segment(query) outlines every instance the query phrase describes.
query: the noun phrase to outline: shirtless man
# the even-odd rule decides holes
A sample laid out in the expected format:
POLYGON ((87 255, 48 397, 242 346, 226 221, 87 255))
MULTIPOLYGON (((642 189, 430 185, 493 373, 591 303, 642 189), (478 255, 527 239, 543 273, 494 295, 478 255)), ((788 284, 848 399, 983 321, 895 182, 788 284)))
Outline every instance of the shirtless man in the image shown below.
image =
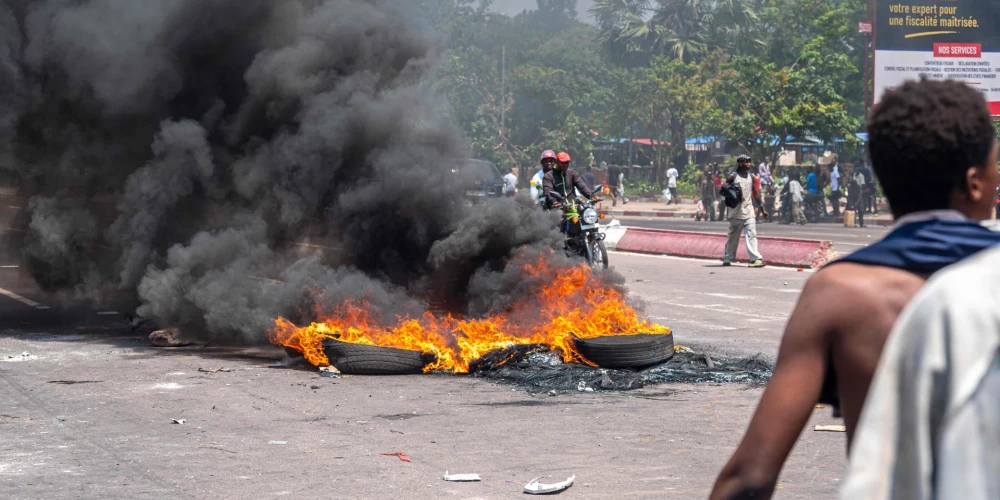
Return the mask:
POLYGON ((996 137, 983 95, 960 82, 910 82, 884 95, 869 124, 871 159, 897 221, 897 228, 884 239, 818 272, 807 284, 785 330, 772 379, 764 393, 743 440, 716 481, 711 499, 770 498, 782 467, 818 401, 839 407, 844 416, 849 446, 884 343, 902 309, 934 272, 1000 242, 1000 235, 975 222, 990 219, 998 181, 996 137))

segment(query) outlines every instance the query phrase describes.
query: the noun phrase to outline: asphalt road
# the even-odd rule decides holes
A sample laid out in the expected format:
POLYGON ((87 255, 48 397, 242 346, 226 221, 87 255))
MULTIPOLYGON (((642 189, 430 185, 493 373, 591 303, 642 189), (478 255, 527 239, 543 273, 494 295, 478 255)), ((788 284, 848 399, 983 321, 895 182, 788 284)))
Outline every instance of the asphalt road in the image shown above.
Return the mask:
MULTIPOLYGON (((191 347, 159 350, 135 334, 106 306, 92 307, 49 297, 21 279, 18 267, 0 269, 0 365, 0 498, 264 498, 308 495, 350 499, 520 498, 523 485, 538 475, 553 483, 575 474, 577 483, 561 498, 706 498, 716 475, 742 435, 762 390, 735 385, 660 385, 629 393, 563 393, 552 398, 466 376, 350 377, 329 380, 306 368, 282 369, 268 366, 281 354, 277 348, 191 347), (443 472, 482 474, 482 483, 456 484, 441 481, 443 472), (381 453, 406 452, 411 464, 381 453)), ((625 276, 634 296, 645 301, 647 316, 674 329, 677 342, 710 352, 775 355, 785 319, 810 273, 778 268, 722 268, 713 262, 612 253, 611 264, 625 276)), ((775 498, 801 499, 834 498, 845 463, 843 434, 812 432, 812 426, 838 423, 826 409, 816 411, 784 470, 775 498)))
MULTIPOLYGON (((843 254, 859 249, 877 241, 889 232, 890 228, 879 227, 847 228, 840 224, 808 224, 804 226, 768 223, 757 225, 759 236, 811 239, 832 241, 836 249, 843 254)), ((728 231, 728 222, 698 222, 689 219, 667 218, 616 217, 623 226, 661 229, 723 233, 728 231)))

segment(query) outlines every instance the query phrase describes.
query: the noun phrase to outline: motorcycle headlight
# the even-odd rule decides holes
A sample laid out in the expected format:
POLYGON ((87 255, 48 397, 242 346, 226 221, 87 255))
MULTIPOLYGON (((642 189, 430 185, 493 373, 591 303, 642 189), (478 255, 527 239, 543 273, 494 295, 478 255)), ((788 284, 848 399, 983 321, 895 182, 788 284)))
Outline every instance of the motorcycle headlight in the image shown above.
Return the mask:
POLYGON ((585 224, 590 225, 597 223, 599 217, 597 211, 591 208, 587 208, 583 213, 582 219, 585 224))

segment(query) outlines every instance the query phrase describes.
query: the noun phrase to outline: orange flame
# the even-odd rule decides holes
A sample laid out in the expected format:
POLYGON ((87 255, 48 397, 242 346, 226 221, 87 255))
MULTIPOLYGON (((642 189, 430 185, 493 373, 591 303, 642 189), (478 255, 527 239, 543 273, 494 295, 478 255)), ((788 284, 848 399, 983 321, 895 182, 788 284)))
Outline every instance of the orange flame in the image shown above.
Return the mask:
POLYGON ((589 267, 581 266, 555 271, 548 264, 544 254, 537 261, 522 267, 526 278, 553 275, 552 279, 534 291, 529 299, 520 302, 508 311, 481 319, 459 319, 450 315, 440 316, 427 312, 419 319, 399 317, 395 326, 378 325, 373 319, 367 303, 360 301, 346 301, 329 314, 321 314, 321 320, 300 328, 284 318, 278 318, 270 335, 271 342, 299 350, 312 365, 325 366, 330 364, 322 347, 323 338, 334 338, 345 342, 389 347, 433 353, 437 360, 424 368, 424 372, 437 371, 468 372, 470 363, 490 351, 518 344, 545 344, 561 352, 564 362, 592 364, 577 352, 572 341, 573 337, 590 338, 608 335, 669 334, 669 328, 638 319, 636 311, 626 303, 621 292, 602 283, 589 267))

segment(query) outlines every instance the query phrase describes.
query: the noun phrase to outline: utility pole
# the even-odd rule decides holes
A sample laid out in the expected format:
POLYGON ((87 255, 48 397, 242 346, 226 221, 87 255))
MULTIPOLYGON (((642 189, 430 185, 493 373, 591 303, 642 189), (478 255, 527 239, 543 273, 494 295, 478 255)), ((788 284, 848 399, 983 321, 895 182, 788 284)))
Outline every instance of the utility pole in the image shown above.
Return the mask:
POLYGON ((505 110, 506 106, 505 89, 505 45, 502 48, 501 73, 501 92, 500 101, 501 109, 500 132, 502 138, 505 124, 505 110))
POLYGON ((633 130, 634 122, 630 124, 629 131, 628 154, 628 162, 627 164, 630 169, 632 167, 633 155, 633 130))

